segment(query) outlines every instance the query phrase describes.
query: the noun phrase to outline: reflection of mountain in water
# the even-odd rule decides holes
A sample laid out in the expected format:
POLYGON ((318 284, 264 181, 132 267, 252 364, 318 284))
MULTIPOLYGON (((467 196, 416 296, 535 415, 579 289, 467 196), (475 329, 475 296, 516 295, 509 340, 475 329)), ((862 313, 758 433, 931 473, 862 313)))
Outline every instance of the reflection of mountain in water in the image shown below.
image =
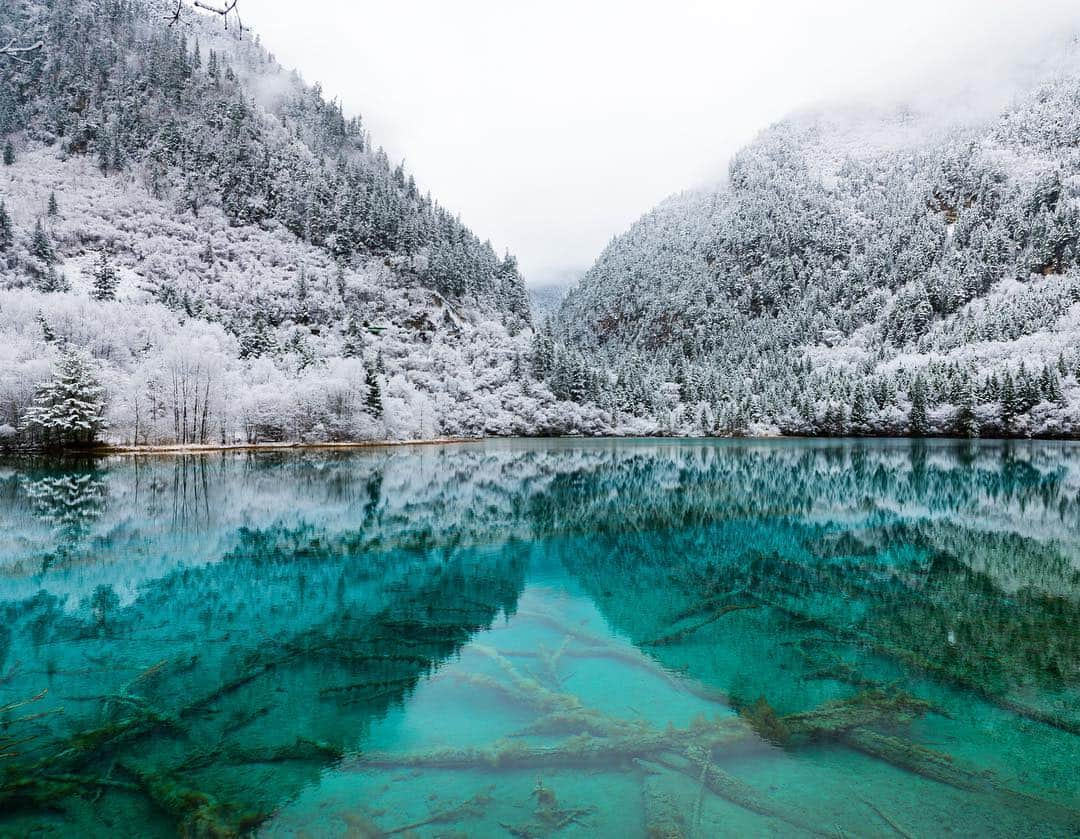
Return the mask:
MULTIPOLYGON (((939 525, 933 539, 951 540, 965 533, 1042 543, 1057 557, 1045 580, 1057 590, 1065 567, 1080 567, 1080 449, 1072 445, 1005 443, 949 444, 805 443, 787 441, 709 445, 566 441, 391 450, 377 453, 264 454, 109 461, 107 468, 74 470, 43 466, 0 469, 0 573, 8 579, 33 577, 57 549, 57 524, 65 519, 82 522, 66 546, 64 569, 51 568, 49 590, 83 593, 94 585, 92 568, 127 563, 129 579, 153 579, 174 569, 220 560, 241 527, 263 528, 302 519, 318 529, 356 531, 376 543, 446 544, 483 543, 509 535, 532 538, 576 532, 618 533, 710 523, 733 518, 794 517, 808 524, 844 529, 888 522, 914 522, 924 529, 939 525), (65 492, 42 492, 60 484, 65 492)), ((964 556, 964 561, 992 563, 983 569, 1007 589, 1038 584, 1039 566, 1009 568, 1011 547, 1002 554, 964 556)))
MULTIPOLYGON (((763 695, 781 711, 797 711, 867 686, 923 678, 944 704, 955 691, 1056 729, 1079 727, 1080 447, 1044 445, 788 443, 508 443, 356 454, 265 455, 110 461, 81 469, 40 462, 0 471, 0 573, 6 600, 0 640, 0 706, 49 690, 30 710, 55 713, 0 733, 6 801, 28 815, 102 795, 85 779, 104 776, 126 791, 118 819, 170 815, 189 824, 240 824, 275 809, 342 754, 362 747, 367 728, 500 613, 512 614, 532 560, 564 569, 588 592, 611 624, 656 658, 749 703, 763 695), (28 740, 17 749, 5 749, 5 737, 28 740), (10 778, 34 778, 13 794, 10 778)), ((110 832, 100 808, 90 808, 94 831, 110 832)))
POLYGON ((143 789, 145 796, 123 798, 112 816, 100 813, 81 829, 108 834, 126 820, 161 824, 167 836, 170 815, 188 830, 229 831, 249 820, 254 824, 318 776, 320 768, 358 747, 370 722, 407 698, 417 683, 501 613, 511 613, 524 580, 525 552, 512 544, 493 551, 457 551, 450 544, 427 550, 424 538, 378 548, 376 535, 362 530, 332 533, 300 521, 291 527, 240 530, 229 537, 230 550, 214 563, 177 569, 120 597, 126 582, 100 583, 73 611, 47 592, 6 605, 5 632, 0 641, 1 705, 49 688, 31 710, 52 715, 14 728, 13 739, 30 738, 11 756, 0 756, 7 778, 33 778, 31 786, 0 790, 0 809, 27 818, 56 809, 69 810, 98 791, 89 779, 107 774, 119 787, 143 789))
POLYGON ((823 681, 867 687, 917 675, 979 695, 1029 718, 1080 733, 1080 542, 1076 447, 1058 449, 1043 462, 1044 449, 990 445, 973 447, 769 446, 688 450, 676 470, 612 470, 612 480, 587 483, 570 476, 534 505, 539 519, 553 523, 587 511, 597 521, 587 552, 571 541, 560 552, 564 566, 584 584, 614 625, 669 665, 682 668, 748 702, 763 694, 790 711, 821 699, 823 681), (814 678, 791 680, 792 672, 805 672, 814 678), (619 505, 612 505, 612 486, 617 486, 619 505))

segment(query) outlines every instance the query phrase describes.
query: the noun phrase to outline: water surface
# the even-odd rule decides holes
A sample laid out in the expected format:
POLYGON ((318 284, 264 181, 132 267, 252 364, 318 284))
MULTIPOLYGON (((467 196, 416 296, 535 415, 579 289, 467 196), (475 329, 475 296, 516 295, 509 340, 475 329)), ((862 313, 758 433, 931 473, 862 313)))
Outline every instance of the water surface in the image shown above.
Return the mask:
POLYGON ((1080 446, 1060 443, 522 441, 350 452, 266 453, 86 461, 0 460, 0 835, 560 837, 865 836, 1076 836, 1080 819, 1080 446))

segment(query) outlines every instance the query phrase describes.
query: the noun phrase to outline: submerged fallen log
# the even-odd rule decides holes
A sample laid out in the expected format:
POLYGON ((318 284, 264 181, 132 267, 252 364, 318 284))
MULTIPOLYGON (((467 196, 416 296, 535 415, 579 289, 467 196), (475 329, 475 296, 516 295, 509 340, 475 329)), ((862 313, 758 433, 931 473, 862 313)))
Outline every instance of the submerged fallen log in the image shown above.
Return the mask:
POLYGON ((176 821, 178 831, 181 836, 203 839, 232 839, 250 833, 269 817, 270 813, 240 813, 234 808, 218 801, 212 796, 187 786, 172 775, 146 772, 125 764, 120 764, 123 771, 135 779, 144 792, 157 807, 176 821))
POLYGON ((865 728, 857 727, 844 732, 841 738, 844 743, 859 751, 932 780, 967 791, 983 792, 990 788, 985 779, 956 767, 951 757, 907 740, 884 734, 865 728))
POLYGON ((148 708, 134 708, 132 715, 87 731, 80 732, 58 743, 54 751, 30 767, 30 772, 63 769, 67 771, 77 770, 119 747, 155 732, 169 731, 179 734, 183 729, 174 717, 159 714, 148 708))
POLYGON ((0 759, 20 758, 22 747, 40 740, 40 735, 36 732, 28 732, 20 727, 48 716, 65 712, 63 707, 51 709, 43 712, 26 714, 12 719, 6 718, 11 712, 39 702, 45 698, 48 693, 47 687, 34 696, 24 700, 13 701, 0 706, 0 715, 4 716, 3 731, 0 735, 0 759), (17 730, 13 734, 12 729, 17 730))
POLYGON ((468 799, 447 809, 438 811, 427 817, 380 833, 383 838, 406 833, 412 833, 420 828, 434 825, 455 823, 465 819, 482 817, 488 807, 494 800, 491 793, 495 786, 492 785, 468 799))
POLYGON ((915 839, 915 837, 900 825, 896 820, 886 813, 877 805, 867 799, 860 796, 861 800, 902 839, 915 839))
POLYGON ((727 801, 755 814, 779 820, 787 825, 814 835, 829 836, 833 834, 815 828, 808 818, 790 808, 784 807, 769 799, 754 788, 715 765, 702 752, 691 749, 688 757, 669 754, 659 756, 655 761, 690 778, 700 780, 710 792, 727 801))
POLYGON ((1047 799, 1014 790, 1000 783, 993 774, 964 767, 951 756, 905 739, 864 728, 855 728, 844 732, 841 739, 847 745, 856 750, 915 774, 960 790, 989 796, 998 799, 1006 809, 1022 813, 1034 823, 1053 823, 1080 834, 1080 811, 1047 799))
MULTIPOLYGON (((447 769, 484 768, 517 768, 629 766, 635 758, 646 759, 661 753, 685 754, 687 749, 698 748, 713 759, 723 760, 725 751, 740 743, 759 744, 759 739, 750 722, 738 716, 711 720, 699 719, 687 727, 658 729, 642 721, 629 723, 608 717, 594 710, 580 707, 573 710, 586 714, 589 725, 597 725, 601 735, 587 734, 571 737, 553 746, 533 746, 514 740, 501 740, 485 748, 444 749, 415 753, 371 753, 358 757, 349 764, 352 768, 377 767, 447 769)), ((897 724, 912 719, 925 705, 903 693, 890 697, 868 691, 850 699, 829 703, 814 711, 780 717, 791 734, 809 736, 834 735, 853 727, 875 723, 897 724)))
MULTIPOLYGON (((760 743, 751 721, 740 717, 698 722, 686 728, 655 729, 642 721, 628 723, 608 718, 590 709, 580 709, 581 718, 556 713, 540 720, 552 725, 583 723, 589 732, 548 747, 503 740, 485 748, 447 749, 411 754, 366 754, 350 762, 346 767, 358 770, 377 768, 513 770, 540 770, 562 768, 657 771, 657 767, 700 781, 711 793, 756 814, 780 820, 791 827, 811 833, 829 835, 803 813, 780 804, 726 772, 719 764, 732 758, 741 744, 760 743)), ((931 710, 930 704, 903 693, 888 694, 874 690, 809 711, 773 717, 791 749, 803 741, 830 738, 886 763, 965 792, 993 796, 1005 806, 1023 813, 1035 823, 1052 824, 1073 831, 1080 830, 1080 815, 1071 808, 1002 786, 990 773, 973 771, 958 764, 952 757, 895 735, 882 733, 876 727, 894 730, 931 710)), ((655 813, 658 835, 678 835, 677 823, 655 813)), ((657 799, 649 805, 658 808, 657 799)))
MULTIPOLYGON (((759 599, 759 604, 802 624, 816 628, 828 636, 831 642, 862 649, 896 661, 938 680, 974 694, 986 702, 1018 716, 1076 735, 1080 735, 1080 720, 1030 706, 994 691, 914 651, 879 640, 870 635, 851 629, 835 626, 821 619, 764 599, 759 599)), ((821 643, 826 639, 817 639, 814 643, 821 643)))
POLYGON ((760 604, 730 604, 716 609, 709 617, 685 627, 681 627, 654 639, 639 642, 639 646, 648 647, 665 646, 675 644, 687 638, 698 631, 718 621, 724 616, 733 612, 758 608, 760 604))
POLYGON ((642 802, 646 835, 652 839, 685 839, 691 831, 691 826, 687 824, 685 811, 667 790, 662 789, 658 781, 658 776, 675 773, 660 764, 638 759, 636 763, 642 770, 642 802))
POLYGON ((34 775, 6 779, 0 786, 0 812, 6 813, 24 809, 45 810, 49 811, 56 810, 64 799, 77 795, 84 795, 92 790, 115 789, 131 792, 140 790, 138 785, 90 775, 38 773, 34 775))
POLYGON ((612 767, 629 766, 634 758, 649 756, 678 747, 669 733, 652 732, 636 737, 614 738, 585 735, 570 738, 556 746, 530 746, 517 741, 499 741, 486 748, 441 749, 428 752, 399 754, 389 753, 369 753, 344 764, 348 768, 360 769, 375 768, 470 769, 522 769, 612 767))
POLYGON ((557 691, 545 686, 538 681, 521 673, 518 669, 508 658, 492 648, 484 645, 475 644, 470 648, 496 663, 508 679, 504 683, 484 674, 476 673, 465 676, 467 680, 475 684, 488 686, 490 689, 500 691, 547 712, 576 712, 584 709, 581 700, 573 694, 557 691))
POLYGON ((318 762, 335 761, 343 758, 344 752, 341 748, 328 743, 299 738, 292 743, 276 746, 245 748, 237 746, 220 746, 191 754, 173 769, 174 774, 193 771, 216 765, 226 765, 237 766, 291 762, 318 762))
MULTIPOLYGON (((656 678, 677 691, 725 707, 731 707, 732 703, 731 697, 722 691, 699 682, 665 666, 654 658, 640 651, 636 647, 610 644, 602 646, 589 646, 569 647, 561 653, 561 658, 580 660, 604 659, 631 667, 656 678)), ((516 649, 503 651, 504 656, 515 659, 544 658, 540 652, 532 650, 516 649)))
POLYGON ((371 696, 381 696, 392 691, 403 693, 416 685, 417 677, 410 676, 394 679, 375 679, 348 684, 328 686, 320 689, 319 693, 320 697, 342 694, 354 695, 359 694, 365 697, 371 696))
POLYGON ((863 691, 851 698, 829 702, 811 711, 789 714, 782 717, 782 723, 792 736, 818 736, 824 734, 832 734, 854 728, 883 723, 894 725, 906 724, 934 709, 932 704, 901 691, 889 693, 874 689, 863 691))
POLYGON ((916 652, 876 641, 868 641, 867 648, 880 655, 890 657, 933 677, 975 694, 986 702, 1018 716, 1076 735, 1080 735, 1080 720, 1063 716, 1052 712, 1027 705, 1002 694, 993 692, 984 686, 920 655, 916 652))

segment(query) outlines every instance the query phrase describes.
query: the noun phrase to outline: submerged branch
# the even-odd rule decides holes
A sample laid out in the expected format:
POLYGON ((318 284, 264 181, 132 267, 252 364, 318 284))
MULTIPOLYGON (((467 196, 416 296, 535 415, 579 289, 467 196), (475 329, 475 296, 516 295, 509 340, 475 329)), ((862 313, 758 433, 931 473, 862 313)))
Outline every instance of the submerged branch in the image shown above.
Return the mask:
POLYGON ((730 604, 715 610, 709 617, 689 626, 680 628, 654 639, 640 642, 638 646, 650 647, 671 645, 680 642, 701 629, 716 622, 729 613, 733 612, 758 608, 759 604, 730 604))

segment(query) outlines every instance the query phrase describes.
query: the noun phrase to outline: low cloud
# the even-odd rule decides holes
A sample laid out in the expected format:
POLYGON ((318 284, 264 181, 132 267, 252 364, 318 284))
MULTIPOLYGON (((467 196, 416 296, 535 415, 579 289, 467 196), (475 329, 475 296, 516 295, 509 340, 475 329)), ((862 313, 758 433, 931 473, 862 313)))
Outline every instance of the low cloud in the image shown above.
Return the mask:
POLYGON ((768 5, 685 1, 673 3, 556 0, 539 5, 479 0, 450 4, 434 0, 372 4, 318 0, 252 0, 244 11, 277 56, 357 113, 394 158, 405 158, 421 185, 497 246, 517 252, 527 278, 542 281, 568 266, 587 266, 609 239, 668 194, 721 178, 731 155, 766 126, 793 111, 832 102, 891 108, 903 102, 944 119, 974 120, 1003 107, 1021 86, 1053 64, 1080 19, 1075 3, 1056 0, 1009 2, 915 0, 890 5, 849 0, 779 0, 768 5))

